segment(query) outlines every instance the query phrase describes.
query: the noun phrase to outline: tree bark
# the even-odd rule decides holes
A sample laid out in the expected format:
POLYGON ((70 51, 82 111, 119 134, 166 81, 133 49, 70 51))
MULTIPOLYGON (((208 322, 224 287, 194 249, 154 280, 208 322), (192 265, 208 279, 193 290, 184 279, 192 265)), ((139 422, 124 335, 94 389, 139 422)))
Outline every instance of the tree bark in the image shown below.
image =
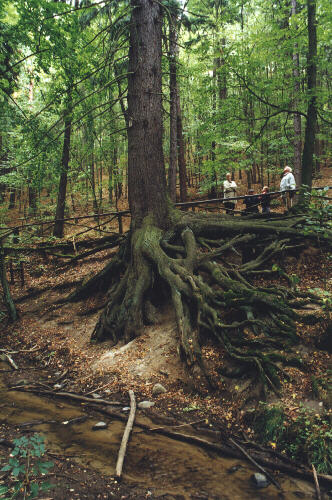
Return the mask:
POLYGON ((15 208, 16 192, 15 188, 13 187, 10 188, 9 198, 9 202, 8 209, 13 209, 15 208))
POLYGON ((128 115, 129 119, 128 138, 128 179, 129 205, 132 216, 132 225, 134 229, 140 226, 145 216, 151 214, 155 224, 161 227, 167 226, 168 218, 168 209, 166 189, 166 181, 162 143, 162 122, 161 59, 162 11, 159 3, 149 0, 131 0, 132 9, 132 18, 130 27, 129 71, 128 84, 128 115))
POLYGON ((179 88, 177 88, 177 136, 178 158, 179 173, 180 189, 180 202, 187 202, 187 181, 186 164, 184 143, 183 134, 181 107, 180 101, 179 88))
POLYGON ((57 203, 55 222, 53 233, 54 237, 62 238, 63 236, 64 225, 63 218, 64 220, 65 205, 67 185, 67 181, 69 165, 70 151, 71 129, 72 118, 71 117, 71 99, 69 96, 69 103, 66 109, 64 121, 65 128, 64 135, 63 148, 61 164, 61 172, 59 184, 57 203))
POLYGON ((308 34, 307 76, 308 107, 307 114, 307 118, 305 132, 305 138, 302 159, 302 184, 308 185, 310 189, 312 185, 313 158, 314 154, 315 139, 317 119, 316 88, 317 68, 316 64, 317 54, 316 14, 316 0, 307 0, 308 34))
POLYGON ((34 215, 36 214, 37 208, 37 195, 36 188, 33 186, 29 185, 28 190, 29 211, 31 213, 34 215))
POLYGON ((177 14, 173 13, 170 18, 169 33, 169 64, 170 78, 169 82, 170 88, 170 144, 169 159, 168 182, 168 189, 170 197, 173 202, 176 202, 176 188, 177 166, 177 73, 177 69, 176 67, 177 63, 176 59, 177 55, 177 14))
POLYGON ((6 268, 5 255, 3 247, 0 241, 0 278, 3 290, 3 296, 4 302, 7 308, 10 320, 13 322, 17 320, 18 316, 15 305, 11 296, 10 290, 7 279, 6 268))
MULTIPOLYGON (((293 118, 294 134, 294 175, 297 185, 300 185, 302 176, 301 167, 302 140, 301 137, 301 116, 299 113, 295 113, 293 118)), ((297 110, 299 98, 298 97, 300 93, 299 63, 299 58, 298 45, 296 42, 294 45, 294 50, 292 58, 293 60, 293 68, 294 90, 293 107, 297 110)), ((297 4, 297 0, 291 0, 291 12, 292 16, 296 15, 297 4)))

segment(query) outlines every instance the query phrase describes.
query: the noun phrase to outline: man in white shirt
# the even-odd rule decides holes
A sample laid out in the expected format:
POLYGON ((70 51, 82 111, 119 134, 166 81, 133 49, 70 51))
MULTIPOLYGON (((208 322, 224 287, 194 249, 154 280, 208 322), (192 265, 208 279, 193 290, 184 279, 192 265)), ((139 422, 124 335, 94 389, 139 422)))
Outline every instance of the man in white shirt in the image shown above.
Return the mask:
POLYGON ((233 209, 234 210, 235 209, 237 200, 226 201, 230 198, 232 198, 236 196, 237 185, 236 185, 235 181, 231 181, 231 175, 232 174, 228 173, 226 175, 226 179, 223 184, 224 188, 224 199, 227 200, 223 203, 226 208, 226 214, 234 215, 233 209))
POLYGON ((283 176, 280 183, 280 191, 282 191, 282 197, 287 211, 292 207, 293 203, 293 199, 295 194, 296 184, 294 176, 290 167, 286 165, 283 172, 283 176))

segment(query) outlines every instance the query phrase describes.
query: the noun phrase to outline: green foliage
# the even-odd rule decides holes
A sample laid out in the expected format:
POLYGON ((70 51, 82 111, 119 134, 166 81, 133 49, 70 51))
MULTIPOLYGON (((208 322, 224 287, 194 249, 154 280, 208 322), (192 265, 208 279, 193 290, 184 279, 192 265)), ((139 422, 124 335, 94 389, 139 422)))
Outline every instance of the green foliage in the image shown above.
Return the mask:
POLYGON ((327 186, 324 190, 318 191, 314 190, 313 189, 311 193, 307 192, 304 195, 306 199, 308 210, 304 226, 304 230, 307 235, 312 232, 325 233, 327 230, 332 228, 332 206, 329 199, 324 199, 327 197, 329 189, 327 186))
POLYGON ((310 289, 309 291, 318 295, 322 300, 322 307, 325 311, 330 312, 332 311, 332 292, 328 290, 324 290, 320 288, 313 288, 315 289, 310 289))
POLYGON ((193 403, 188 406, 182 409, 184 410, 181 411, 186 412, 190 412, 199 410, 200 408, 199 406, 193 403))
POLYGON ((288 418, 281 406, 269 405, 262 403, 257 417, 254 423, 254 429, 258 438, 266 444, 272 445, 282 452, 285 452, 293 459, 301 462, 306 461, 308 465, 314 464, 319 473, 327 474, 331 474, 332 470, 332 434, 328 416, 316 414, 302 407, 298 416, 294 419, 288 418))
POLYGON ((315 396, 321 400, 326 401, 328 401, 329 395, 329 391, 331 388, 330 386, 331 382, 332 370, 327 370, 327 372, 320 376, 312 376, 311 380, 312 384, 312 390, 315 396))
POLYGON ((11 453, 7 464, 2 467, 1 471, 10 473, 11 481, 6 485, 0 486, 0 495, 5 500, 14 499, 21 493, 25 499, 29 499, 36 498, 40 492, 52 488, 52 485, 47 482, 42 476, 49 473, 50 469, 54 466, 53 462, 47 461, 44 459, 46 451, 45 446, 44 437, 38 434, 35 434, 30 437, 23 436, 13 441, 15 446, 11 453), (3 495, 7 495, 5 498, 3 495))

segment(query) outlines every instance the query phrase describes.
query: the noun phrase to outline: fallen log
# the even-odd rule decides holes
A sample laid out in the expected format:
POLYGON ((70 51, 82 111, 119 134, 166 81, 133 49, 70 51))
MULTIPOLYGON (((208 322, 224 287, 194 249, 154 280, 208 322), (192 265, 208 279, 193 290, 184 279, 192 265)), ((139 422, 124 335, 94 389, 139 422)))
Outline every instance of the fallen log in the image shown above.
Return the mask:
POLYGON ((130 411, 128 419, 122 439, 117 461, 116 468, 116 477, 121 478, 124 459, 125 457, 127 446, 131 431, 134 423, 136 411, 136 403, 134 393, 132 390, 129 390, 130 402, 130 411))
POLYGON ((316 469, 314 465, 315 464, 312 464, 312 468, 315 485, 316 490, 317 500, 321 500, 321 493, 319 484, 317 474, 316 469))
POLYGON ((9 391, 14 390, 33 393, 41 395, 49 395, 62 398, 71 399, 84 402, 96 404, 101 404, 109 406, 120 406, 124 405, 120 402, 114 401, 113 402, 103 399, 96 399, 83 396, 74 393, 66 392, 56 392, 49 390, 40 390, 31 386, 13 386, 8 389, 9 391))

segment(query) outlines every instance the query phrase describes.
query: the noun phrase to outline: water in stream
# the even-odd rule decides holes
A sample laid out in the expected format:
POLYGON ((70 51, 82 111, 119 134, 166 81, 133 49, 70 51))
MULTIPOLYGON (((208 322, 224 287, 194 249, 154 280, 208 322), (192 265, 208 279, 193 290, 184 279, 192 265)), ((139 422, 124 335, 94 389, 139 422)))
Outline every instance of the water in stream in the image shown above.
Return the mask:
MULTIPOLYGON (((258 491, 251 483, 250 477, 255 471, 248 462, 221 457, 214 453, 210 453, 198 447, 154 434, 147 434, 134 427, 125 459, 123 480, 129 483, 143 485, 153 491, 155 496, 170 495, 179 495, 188 500, 194 495, 221 500, 250 500, 255 499, 270 500, 282 498, 288 500, 316 498, 314 487, 309 483, 280 474, 278 478, 283 490, 284 496, 272 485, 258 491), (238 463, 242 466, 232 475, 226 471, 238 463)), ((79 405, 73 405, 61 400, 56 401, 28 393, 7 390, 4 382, 0 380, 0 419, 12 426, 36 420, 53 421, 33 426, 35 430, 46 436, 48 448, 54 453, 68 455, 75 455, 80 463, 112 476, 114 472, 118 452, 125 423, 104 417, 100 419, 108 423, 107 430, 92 431, 92 426, 99 420, 90 415, 85 421, 64 425, 63 422, 85 415, 79 405)), ((144 423, 155 425, 144 417, 144 423)), ((142 416, 138 414, 137 418, 142 421, 142 416)))

